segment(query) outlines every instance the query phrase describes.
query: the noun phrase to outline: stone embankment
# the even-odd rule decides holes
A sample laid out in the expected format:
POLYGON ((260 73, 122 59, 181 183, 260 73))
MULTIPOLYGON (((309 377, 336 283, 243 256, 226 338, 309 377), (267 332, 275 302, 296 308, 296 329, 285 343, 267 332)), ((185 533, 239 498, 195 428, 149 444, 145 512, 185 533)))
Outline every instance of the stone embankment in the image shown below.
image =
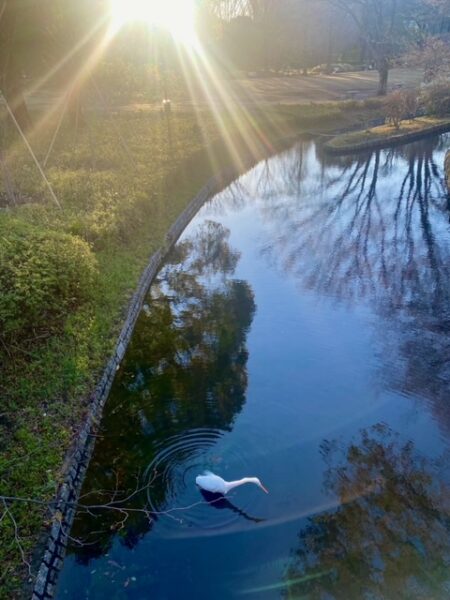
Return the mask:
POLYGON ((446 155, 444 165, 446 178, 447 186, 450 194, 450 150, 449 150, 446 155))
POLYGON ((32 600, 41 600, 53 598, 55 594, 55 588, 66 550, 69 534, 75 514, 76 506, 83 481, 94 448, 97 428, 117 370, 121 363, 130 340, 138 317, 149 289, 164 260, 186 227, 204 203, 238 175, 235 169, 231 169, 220 177, 212 178, 178 218, 168 232, 164 246, 152 256, 142 276, 137 289, 129 306, 124 325, 117 341, 116 348, 105 369, 102 377, 91 398, 89 412, 78 436, 76 444, 72 451, 64 483, 60 487, 52 512, 52 524, 44 547, 43 558, 34 585, 32 600))

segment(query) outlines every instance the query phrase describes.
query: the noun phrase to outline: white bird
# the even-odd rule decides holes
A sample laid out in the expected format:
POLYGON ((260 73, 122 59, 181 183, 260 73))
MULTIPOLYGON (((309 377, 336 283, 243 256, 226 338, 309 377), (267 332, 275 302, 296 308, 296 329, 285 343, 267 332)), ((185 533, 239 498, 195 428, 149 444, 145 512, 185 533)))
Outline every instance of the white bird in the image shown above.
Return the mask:
POLYGON ((269 493, 258 478, 254 477, 246 477, 239 480, 229 482, 209 471, 205 471, 204 474, 196 477, 196 484, 202 489, 208 492, 226 495, 231 490, 245 484, 250 483, 254 484, 261 488, 265 493, 269 493))

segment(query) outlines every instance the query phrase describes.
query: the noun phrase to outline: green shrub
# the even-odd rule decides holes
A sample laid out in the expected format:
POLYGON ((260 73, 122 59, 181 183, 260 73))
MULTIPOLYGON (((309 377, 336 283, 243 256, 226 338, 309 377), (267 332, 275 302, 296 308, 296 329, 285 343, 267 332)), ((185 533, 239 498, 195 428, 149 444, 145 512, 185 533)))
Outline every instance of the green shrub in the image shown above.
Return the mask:
POLYGON ((450 80, 442 80, 429 85, 425 87, 422 93, 422 103, 427 113, 432 115, 443 116, 450 115, 450 80))
POLYGON ((96 259, 88 244, 76 237, 21 223, 2 215, 0 223, 0 334, 3 340, 9 341, 20 338, 33 331, 52 330, 61 326, 66 315, 91 298, 97 270, 96 259))

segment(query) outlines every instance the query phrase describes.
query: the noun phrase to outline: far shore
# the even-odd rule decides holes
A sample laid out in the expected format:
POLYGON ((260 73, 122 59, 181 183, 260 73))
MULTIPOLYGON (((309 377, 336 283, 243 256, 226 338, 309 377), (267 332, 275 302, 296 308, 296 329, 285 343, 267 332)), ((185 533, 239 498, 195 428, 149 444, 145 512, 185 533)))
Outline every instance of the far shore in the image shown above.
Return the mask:
POLYGON ((383 148, 389 146, 402 144, 420 139, 431 134, 444 133, 450 130, 450 117, 420 117, 414 119, 401 121, 398 128, 386 124, 368 129, 356 131, 349 133, 338 135, 324 145, 325 150, 332 154, 347 154, 367 150, 383 148))

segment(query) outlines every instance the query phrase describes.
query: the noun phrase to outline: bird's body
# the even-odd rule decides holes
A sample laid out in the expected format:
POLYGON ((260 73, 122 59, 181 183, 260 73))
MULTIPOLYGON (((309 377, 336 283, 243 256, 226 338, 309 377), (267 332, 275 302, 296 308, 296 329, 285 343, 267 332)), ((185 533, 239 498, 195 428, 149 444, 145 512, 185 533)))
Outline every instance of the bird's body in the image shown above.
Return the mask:
POLYGON ((253 483, 268 493, 267 489, 263 486, 258 478, 254 477, 247 477, 239 480, 227 482, 223 478, 208 471, 207 471, 202 475, 197 476, 196 483, 201 489, 211 493, 226 495, 231 490, 247 483, 253 483))

